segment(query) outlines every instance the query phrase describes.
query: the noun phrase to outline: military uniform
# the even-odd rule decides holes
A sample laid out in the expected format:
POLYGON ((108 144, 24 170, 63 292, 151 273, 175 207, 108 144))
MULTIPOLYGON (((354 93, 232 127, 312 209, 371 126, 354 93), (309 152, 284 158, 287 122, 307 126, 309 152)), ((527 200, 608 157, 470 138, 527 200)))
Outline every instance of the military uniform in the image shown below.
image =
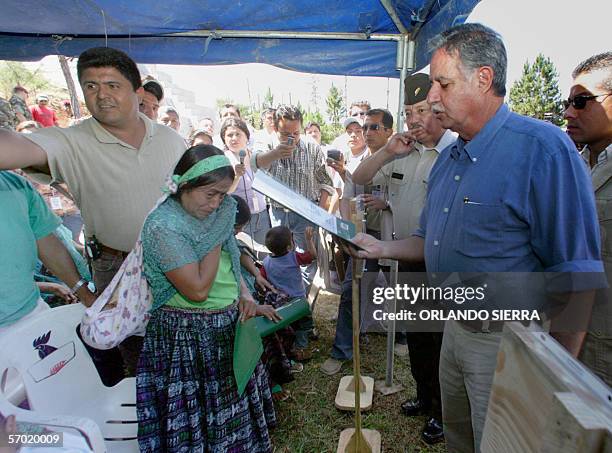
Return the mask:
POLYGON ((26 120, 33 120, 31 113, 26 103, 22 98, 15 94, 14 93, 9 101, 11 106, 16 114, 20 114, 24 116, 26 120))
POLYGON ((9 102, 3 98, 0 97, 0 128, 8 129, 13 130, 16 124, 17 119, 15 114, 9 102))

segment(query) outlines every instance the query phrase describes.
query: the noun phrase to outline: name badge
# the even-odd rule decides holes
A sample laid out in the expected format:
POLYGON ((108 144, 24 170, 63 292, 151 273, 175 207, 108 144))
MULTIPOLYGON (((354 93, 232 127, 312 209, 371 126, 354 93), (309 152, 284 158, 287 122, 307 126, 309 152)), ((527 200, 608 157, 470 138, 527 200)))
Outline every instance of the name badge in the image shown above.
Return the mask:
POLYGON ((392 180, 393 179, 403 180, 404 176, 404 175, 399 173, 393 172, 391 176, 392 180))

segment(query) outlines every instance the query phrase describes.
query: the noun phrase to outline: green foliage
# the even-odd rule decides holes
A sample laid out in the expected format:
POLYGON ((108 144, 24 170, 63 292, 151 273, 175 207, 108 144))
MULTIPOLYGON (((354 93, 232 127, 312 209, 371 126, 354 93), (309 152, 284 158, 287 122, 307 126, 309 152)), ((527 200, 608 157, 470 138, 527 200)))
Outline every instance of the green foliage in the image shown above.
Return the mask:
POLYGON ((271 89, 269 86, 268 89, 264 97, 264 103, 263 107, 265 108, 270 107, 274 107, 274 97, 271 91, 271 89))
POLYGON ((261 111, 253 107, 244 104, 240 104, 235 102, 230 98, 217 98, 215 102, 216 102, 217 112, 219 113, 225 104, 231 104, 237 106, 240 112, 242 119, 249 124, 254 127, 259 128, 261 127, 261 122, 260 117, 261 111))
POLYGON ((314 112, 308 111, 304 113, 304 119, 303 123, 305 128, 308 123, 313 122, 317 123, 321 128, 321 138, 322 144, 329 144, 338 136, 343 132, 341 125, 337 124, 330 124, 326 122, 322 114, 318 110, 314 112))
POLYGON ((509 103, 512 110, 518 113, 535 118, 549 121, 559 126, 563 124, 563 112, 560 93, 558 85, 558 75, 555 67, 550 59, 539 54, 531 66, 528 61, 524 64, 522 77, 514 83, 510 91, 509 103))
POLYGON ((334 125, 339 125, 341 118, 346 114, 346 108, 344 104, 343 98, 342 91, 337 88, 332 84, 326 99, 327 113, 330 120, 334 125))
POLYGON ((31 96, 53 87, 42 75, 40 69, 32 71, 26 68, 24 64, 20 62, 5 61, 0 63, 0 92, 7 100, 12 94, 12 89, 17 85, 25 87, 29 91, 31 96))

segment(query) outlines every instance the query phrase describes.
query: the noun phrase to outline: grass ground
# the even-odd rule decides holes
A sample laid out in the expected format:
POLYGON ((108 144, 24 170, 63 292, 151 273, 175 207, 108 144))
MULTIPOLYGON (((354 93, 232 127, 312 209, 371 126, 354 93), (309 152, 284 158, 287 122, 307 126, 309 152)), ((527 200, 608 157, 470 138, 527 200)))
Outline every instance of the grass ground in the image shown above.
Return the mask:
MULTIPOLYGON (((346 364, 340 373, 332 377, 327 376, 320 372, 319 367, 329 355, 335 331, 335 318, 340 297, 323 291, 319 296, 314 313, 315 322, 320 338, 310 345, 318 350, 311 361, 307 362, 303 372, 296 375, 295 381, 285 386, 292 394, 291 398, 276 405, 279 426, 273 431, 273 440, 276 453, 335 453, 341 430, 354 426, 354 412, 340 412, 334 407, 334 400, 340 379, 343 375, 352 374, 352 363, 346 364)), ((411 377, 407 358, 396 357, 394 381, 404 386, 404 390, 393 395, 383 396, 375 392, 372 410, 363 413, 363 427, 379 431, 382 438, 382 450, 386 453, 441 453, 446 451, 443 444, 429 446, 420 440, 420 433, 425 420, 425 416, 409 418, 399 414, 400 403, 414 395, 414 382, 411 377)), ((362 374, 377 379, 384 379, 386 366, 386 337, 381 335, 368 335, 369 343, 361 348, 362 358, 362 374)))

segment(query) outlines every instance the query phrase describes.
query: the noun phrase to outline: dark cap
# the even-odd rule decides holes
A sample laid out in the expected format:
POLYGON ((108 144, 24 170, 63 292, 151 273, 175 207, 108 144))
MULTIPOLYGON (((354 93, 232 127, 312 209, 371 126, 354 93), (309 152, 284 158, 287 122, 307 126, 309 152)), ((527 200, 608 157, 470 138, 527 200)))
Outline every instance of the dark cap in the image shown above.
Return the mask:
POLYGON ((422 101, 426 100, 431 84, 428 74, 418 73, 406 77, 404 83, 405 92, 404 101, 404 105, 413 105, 422 101))

